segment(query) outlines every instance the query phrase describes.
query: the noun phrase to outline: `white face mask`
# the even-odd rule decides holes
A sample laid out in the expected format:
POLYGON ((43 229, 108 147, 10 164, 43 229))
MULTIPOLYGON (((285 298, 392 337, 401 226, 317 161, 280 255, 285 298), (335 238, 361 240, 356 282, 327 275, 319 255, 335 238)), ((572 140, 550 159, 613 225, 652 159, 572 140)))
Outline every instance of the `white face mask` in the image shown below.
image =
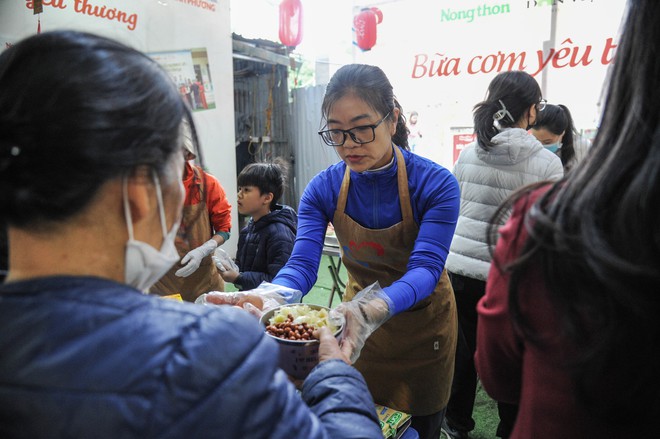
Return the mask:
POLYGON ((129 236, 126 246, 125 260, 125 283, 145 293, 155 283, 180 259, 174 243, 179 226, 179 222, 175 221, 171 230, 167 233, 161 188, 157 174, 154 171, 154 176, 160 219, 163 235, 163 241, 160 251, 148 244, 134 239, 132 222, 127 193, 127 176, 123 181, 123 196, 124 210, 129 236))

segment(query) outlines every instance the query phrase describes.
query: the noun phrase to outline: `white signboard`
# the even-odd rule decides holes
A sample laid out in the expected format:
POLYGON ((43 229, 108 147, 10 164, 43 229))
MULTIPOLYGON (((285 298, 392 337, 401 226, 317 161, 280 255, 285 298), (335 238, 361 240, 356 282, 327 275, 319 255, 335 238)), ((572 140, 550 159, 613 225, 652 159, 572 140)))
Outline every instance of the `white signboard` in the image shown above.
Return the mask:
MULTIPOLYGON (((191 102, 208 170, 219 179, 234 207, 236 190, 235 149, 233 114, 233 79, 232 46, 229 15, 229 1, 209 0, 43 0, 42 13, 34 15, 34 0, 0 0, 0 50, 23 38, 35 33, 61 29, 71 29, 95 33, 116 39, 148 54, 161 63, 180 87, 182 94, 191 102)), ((233 236, 225 246, 230 255, 235 252, 238 235, 238 217, 235 207, 232 212, 233 236)))
POLYGON ((424 124, 424 138, 415 151, 449 167, 453 164, 453 128, 472 126, 472 107, 484 98, 489 82, 497 73, 507 70, 525 70, 537 79, 549 103, 565 105, 571 110, 578 130, 595 130, 600 116, 601 90, 616 49, 619 27, 625 5, 625 0, 509 0, 434 0, 377 1, 365 6, 376 7, 382 12, 383 20, 377 27, 377 42, 371 50, 364 52, 355 47, 355 62, 379 65, 386 72, 407 115, 414 110, 419 113, 419 121, 424 124))

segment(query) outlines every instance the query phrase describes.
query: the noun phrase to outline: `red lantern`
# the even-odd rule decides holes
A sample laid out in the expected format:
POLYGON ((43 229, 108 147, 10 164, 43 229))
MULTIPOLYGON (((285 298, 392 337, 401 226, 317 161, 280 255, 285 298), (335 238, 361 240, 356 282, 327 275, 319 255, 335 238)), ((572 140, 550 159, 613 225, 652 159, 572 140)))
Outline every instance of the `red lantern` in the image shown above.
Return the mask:
POLYGON ((285 45, 291 47, 296 47, 302 41, 302 7, 301 0, 282 0, 279 9, 279 37, 281 42, 285 45))
POLYGON ((377 37, 377 24, 381 24, 383 17, 383 13, 377 8, 376 7, 362 9, 360 13, 354 17, 354 29, 356 36, 356 43, 358 47, 364 51, 370 50, 376 43, 377 37))

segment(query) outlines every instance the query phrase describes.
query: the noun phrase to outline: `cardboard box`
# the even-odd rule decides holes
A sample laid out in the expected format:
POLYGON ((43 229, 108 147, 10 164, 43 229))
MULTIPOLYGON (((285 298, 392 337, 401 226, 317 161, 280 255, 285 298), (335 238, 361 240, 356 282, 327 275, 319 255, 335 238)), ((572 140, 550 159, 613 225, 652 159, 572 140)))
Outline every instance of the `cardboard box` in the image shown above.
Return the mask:
POLYGON ((411 415, 380 405, 376 405, 376 409, 384 439, 399 439, 411 424, 411 415))

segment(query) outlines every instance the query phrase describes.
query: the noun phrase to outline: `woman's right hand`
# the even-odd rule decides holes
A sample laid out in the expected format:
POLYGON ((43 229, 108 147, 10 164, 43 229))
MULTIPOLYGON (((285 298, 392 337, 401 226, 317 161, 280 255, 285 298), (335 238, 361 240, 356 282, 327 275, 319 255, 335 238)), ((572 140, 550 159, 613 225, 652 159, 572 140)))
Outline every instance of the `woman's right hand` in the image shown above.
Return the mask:
POLYGON ((319 341, 320 339, 319 354, 319 362, 335 359, 339 359, 350 365, 351 364, 349 360, 340 348, 337 340, 328 327, 321 327, 318 331, 319 341))
MULTIPOLYGON (((205 302, 217 305, 232 305, 242 307, 247 303, 250 303, 261 310, 264 305, 262 298, 260 296, 243 292, 211 292, 204 295, 205 302)), ((202 301, 198 299, 198 303, 202 301)))
MULTIPOLYGON (((334 336, 328 327, 322 327, 314 332, 314 336, 318 338, 320 342, 319 349, 319 363, 324 361, 336 359, 342 360, 347 364, 351 364, 349 360, 340 348, 338 341, 334 336)), ((294 384, 297 389, 301 390, 305 379, 297 379, 289 376, 290 381, 294 384)))
POLYGON ((264 303, 263 299, 259 295, 242 292, 210 292, 201 295, 196 299, 195 303, 199 304, 226 305, 234 306, 245 310, 259 319, 263 313, 264 303))

